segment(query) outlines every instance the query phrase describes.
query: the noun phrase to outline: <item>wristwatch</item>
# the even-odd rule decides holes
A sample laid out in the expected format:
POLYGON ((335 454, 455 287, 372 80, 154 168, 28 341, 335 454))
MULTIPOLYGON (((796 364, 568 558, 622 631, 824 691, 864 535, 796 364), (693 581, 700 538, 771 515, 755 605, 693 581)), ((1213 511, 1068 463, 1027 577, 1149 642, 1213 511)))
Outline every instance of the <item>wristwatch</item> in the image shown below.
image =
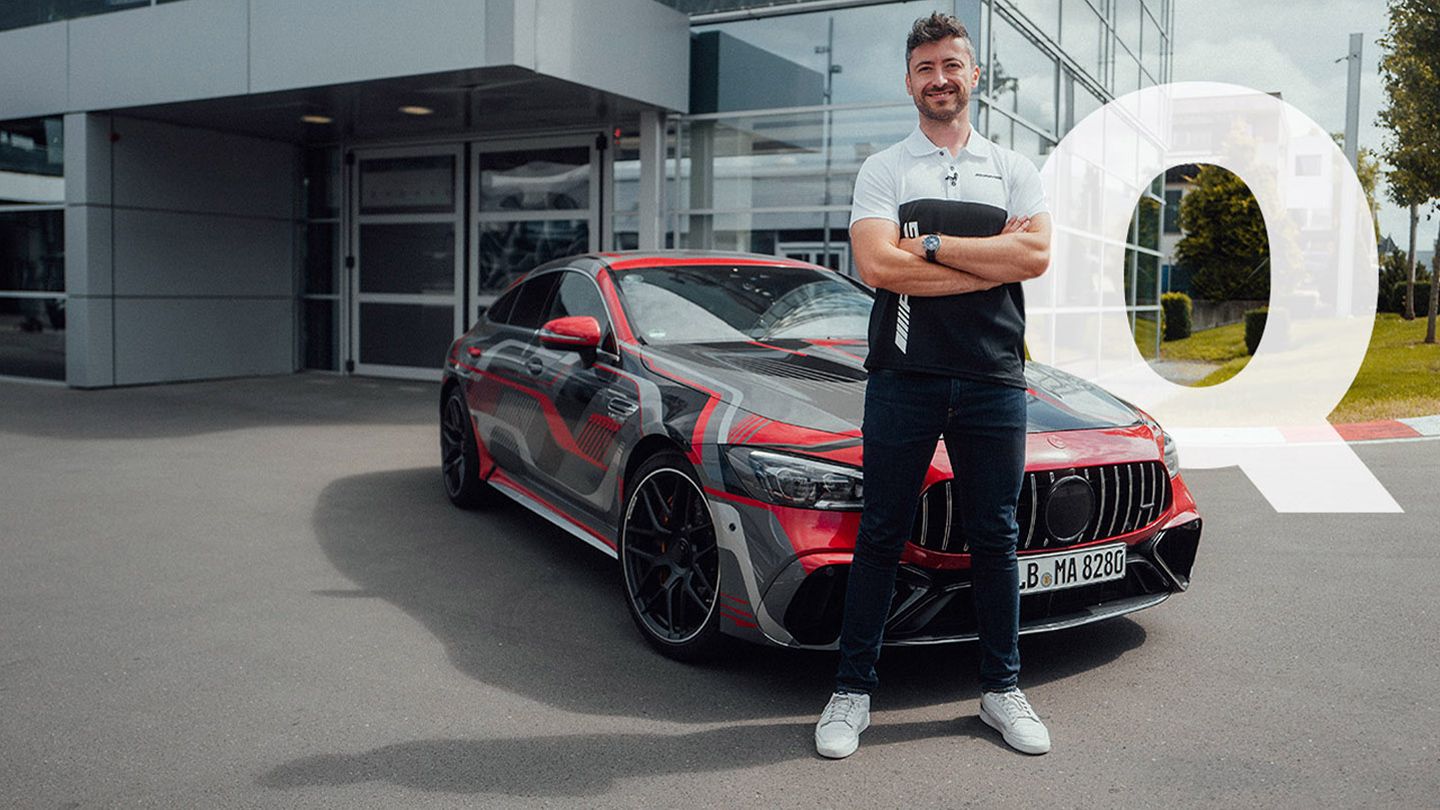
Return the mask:
POLYGON ((928 234, 922 238, 921 244, 925 251, 925 256, 926 260, 933 263, 936 262, 936 255, 941 246, 941 241, 939 236, 935 234, 928 234))

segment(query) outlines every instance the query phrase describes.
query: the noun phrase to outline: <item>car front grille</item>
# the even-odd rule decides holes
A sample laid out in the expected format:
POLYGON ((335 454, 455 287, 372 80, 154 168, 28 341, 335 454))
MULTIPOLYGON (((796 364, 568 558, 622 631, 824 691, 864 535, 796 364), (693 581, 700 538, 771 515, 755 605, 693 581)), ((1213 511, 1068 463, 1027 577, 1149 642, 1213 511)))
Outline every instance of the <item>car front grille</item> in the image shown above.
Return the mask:
MULTIPOLYGON (((1018 547, 1020 551, 1050 549, 1122 535, 1153 524, 1170 506, 1172 495, 1170 479, 1162 462, 1148 461, 1026 473, 1017 503, 1018 547)), ((949 479, 931 486, 923 494, 913 530, 912 543, 928 550, 947 553, 969 553, 956 499, 964 496, 949 479)))

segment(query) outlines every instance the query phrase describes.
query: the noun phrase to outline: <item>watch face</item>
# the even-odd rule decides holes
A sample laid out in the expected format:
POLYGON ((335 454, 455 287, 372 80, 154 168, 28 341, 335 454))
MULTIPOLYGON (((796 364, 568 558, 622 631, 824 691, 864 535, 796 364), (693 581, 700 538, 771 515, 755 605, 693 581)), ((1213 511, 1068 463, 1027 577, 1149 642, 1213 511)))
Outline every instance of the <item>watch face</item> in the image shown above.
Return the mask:
POLYGON ((924 237, 922 241, 922 246, 928 251, 935 251, 939 249, 940 245, 940 240, 938 236, 932 234, 924 237))

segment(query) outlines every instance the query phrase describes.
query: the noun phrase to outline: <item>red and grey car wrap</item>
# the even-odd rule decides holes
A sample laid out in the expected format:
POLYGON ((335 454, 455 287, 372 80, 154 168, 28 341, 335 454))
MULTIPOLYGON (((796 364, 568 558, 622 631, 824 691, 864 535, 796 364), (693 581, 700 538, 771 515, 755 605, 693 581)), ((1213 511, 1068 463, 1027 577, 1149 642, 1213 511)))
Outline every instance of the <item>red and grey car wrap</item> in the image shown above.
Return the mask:
MULTIPOLYGON (((614 556, 619 545, 626 486, 647 456, 667 449, 684 454, 699 481, 713 522, 720 560, 717 610, 720 632, 754 641, 793 647, 834 648, 838 636, 846 580, 859 522, 859 509, 817 509, 783 505, 757 492, 739 465, 753 451, 831 464, 860 478, 866 343, 862 340, 785 340, 648 345, 632 332, 614 272, 679 263, 815 266, 768 257, 670 252, 659 254, 594 254, 547 265, 531 273, 574 272, 589 275, 604 299, 616 350, 590 357, 541 349, 531 332, 481 323, 453 344, 445 367, 442 404, 454 386, 463 386, 480 459, 476 475, 553 523, 614 556)), ((1020 564, 1035 554, 1125 544, 1125 577, 1021 598, 1021 633, 1079 625, 1147 608, 1188 587, 1202 526, 1194 500, 1179 474, 1167 436, 1149 416, 1084 380, 1029 362, 1027 468, 1017 507, 1020 564)), ((969 555, 951 510, 951 469, 938 441, 899 574, 886 643, 927 644, 975 639, 969 555)))

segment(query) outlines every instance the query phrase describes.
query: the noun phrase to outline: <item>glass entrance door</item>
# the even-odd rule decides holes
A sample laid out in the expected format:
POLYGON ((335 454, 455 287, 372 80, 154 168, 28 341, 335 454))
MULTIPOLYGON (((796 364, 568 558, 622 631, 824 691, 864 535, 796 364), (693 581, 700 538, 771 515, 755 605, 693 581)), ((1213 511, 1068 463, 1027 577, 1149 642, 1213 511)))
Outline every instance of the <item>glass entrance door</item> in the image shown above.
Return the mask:
POLYGON ((351 222, 354 267, 350 272, 352 349, 356 373, 432 380, 445 361, 445 353, 454 337, 462 331, 463 231, 462 147, 456 146, 395 149, 357 150, 351 222))
POLYGON ((514 142, 476 144, 472 147, 471 314, 490 304, 516 277, 547 261, 600 248, 600 159, 593 134, 514 142))

